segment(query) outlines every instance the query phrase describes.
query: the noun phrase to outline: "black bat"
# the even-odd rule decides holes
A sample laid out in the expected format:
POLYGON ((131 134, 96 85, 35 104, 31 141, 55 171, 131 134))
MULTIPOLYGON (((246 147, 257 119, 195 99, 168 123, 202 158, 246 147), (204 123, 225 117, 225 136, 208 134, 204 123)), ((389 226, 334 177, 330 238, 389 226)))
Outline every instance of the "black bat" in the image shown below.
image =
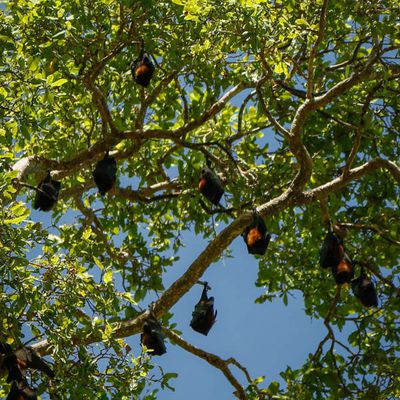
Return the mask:
POLYGON ((1 343, 0 350, 3 360, 2 367, 8 370, 7 382, 16 381, 21 381, 23 378, 23 371, 27 369, 34 369, 46 373, 51 379, 56 375, 44 360, 30 347, 23 347, 14 351, 12 349, 7 343, 1 343))
POLYGON ((332 272, 334 277, 337 284, 350 283, 351 281, 354 277, 354 263, 346 253, 343 253, 343 257, 342 258, 339 262, 337 266, 333 267, 332 268, 332 272))
POLYGON ((208 297, 207 292, 209 288, 206 281, 199 301, 195 306, 194 310, 192 314, 192 319, 190 325, 192 329, 204 335, 208 335, 210 330, 216 321, 217 311, 214 312, 214 297, 208 297))
POLYGON ((116 181, 117 164, 114 158, 110 156, 107 151, 104 158, 97 163, 95 168, 93 172, 93 177, 96 184, 99 190, 99 193, 103 196, 113 187, 116 181))
POLYGON ((378 301, 377 294, 374 283, 372 281, 362 270, 360 276, 352 281, 351 284, 352 290, 354 294, 360 301, 363 306, 368 307, 378 307, 378 301))
POLYGON ((153 75, 155 70, 154 64, 152 62, 149 56, 145 51, 144 46, 144 42, 142 41, 141 49, 138 58, 134 60, 131 64, 131 69, 133 77, 136 83, 144 87, 148 87, 148 86, 153 75))
POLYGON ((29 386, 26 380, 24 378, 18 381, 13 381, 12 386, 11 384, 11 389, 6 399, 7 400, 37 400, 37 390, 29 386))
POLYGON ((206 164, 202 169, 200 179, 198 186, 198 190, 210 201, 215 205, 219 205, 220 200, 224 192, 224 190, 222 182, 218 175, 211 170, 206 164))
POLYGON ((34 209, 38 209, 44 211, 50 211, 53 207, 57 200, 61 187, 61 182, 55 180, 51 178, 50 170, 46 177, 39 183, 33 207, 34 209))
POLYGON ((153 355, 162 355, 166 353, 166 349, 164 341, 164 336, 162 333, 162 329, 161 325, 154 316, 151 315, 144 323, 143 327, 143 331, 141 335, 141 344, 146 347, 149 352, 153 355))
POLYGON ((253 220, 252 224, 247 227, 242 234, 242 235, 247 246, 248 252, 252 254, 264 255, 268 247, 271 237, 267 230, 264 220, 258 215, 255 212, 253 215, 253 220))
POLYGON ((325 237, 320 250, 320 264, 322 268, 336 268, 340 262, 343 258, 344 254, 344 248, 342 239, 335 233, 334 233, 332 228, 332 224, 330 223, 329 231, 325 237))

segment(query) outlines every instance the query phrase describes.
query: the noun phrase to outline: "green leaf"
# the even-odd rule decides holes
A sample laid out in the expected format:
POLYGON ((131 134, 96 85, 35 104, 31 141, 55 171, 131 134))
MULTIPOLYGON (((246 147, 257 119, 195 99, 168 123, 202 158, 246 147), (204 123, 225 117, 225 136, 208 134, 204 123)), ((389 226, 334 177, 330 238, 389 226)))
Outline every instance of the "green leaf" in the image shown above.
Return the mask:
POLYGON ((103 280, 105 284, 109 284, 108 283, 112 282, 113 274, 113 273, 112 269, 110 269, 106 271, 103 276, 103 280))
POLYGON ((96 265, 102 270, 106 269, 105 268, 103 264, 101 262, 97 257, 93 256, 93 259, 96 265))
POLYGON ((67 81, 68 83, 68 80, 64 78, 61 78, 56 81, 51 83, 50 86, 53 87, 59 87, 66 83, 67 81))

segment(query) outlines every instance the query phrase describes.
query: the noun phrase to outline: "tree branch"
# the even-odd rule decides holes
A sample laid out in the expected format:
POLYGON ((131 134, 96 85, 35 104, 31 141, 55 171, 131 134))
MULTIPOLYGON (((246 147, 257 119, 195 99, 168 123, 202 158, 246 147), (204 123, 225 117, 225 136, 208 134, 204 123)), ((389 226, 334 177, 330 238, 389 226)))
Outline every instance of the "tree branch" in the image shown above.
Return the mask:
POLYGON ((337 224, 341 227, 359 230, 370 230, 377 233, 380 236, 384 239, 396 245, 400 246, 400 241, 393 239, 388 236, 381 230, 376 226, 375 225, 367 224, 346 223, 342 223, 338 222, 337 224))
POLYGON ((328 5, 328 0, 324 0, 322 6, 320 16, 319 27, 316 41, 314 45, 311 50, 310 56, 308 62, 308 70, 307 93, 307 98, 310 99, 313 97, 314 83, 314 63, 317 52, 323 38, 326 20, 326 17, 328 5))
POLYGON ((209 353, 189 343, 183 339, 178 335, 169 329, 163 328, 163 331, 170 340, 178 345, 185 350, 198 357, 201 358, 220 370, 236 390, 235 394, 238 399, 243 400, 248 400, 244 389, 233 375, 228 366, 230 364, 236 365, 233 359, 224 360, 217 356, 211 353, 209 353))
POLYGON ((329 193, 334 192, 344 187, 351 181, 359 180, 360 179, 367 174, 381 168, 388 170, 396 181, 400 184, 400 168, 392 161, 377 158, 366 163, 356 168, 350 170, 346 177, 342 176, 320 186, 303 193, 304 197, 302 201, 303 204, 309 204, 317 199, 321 199, 327 196, 329 193))

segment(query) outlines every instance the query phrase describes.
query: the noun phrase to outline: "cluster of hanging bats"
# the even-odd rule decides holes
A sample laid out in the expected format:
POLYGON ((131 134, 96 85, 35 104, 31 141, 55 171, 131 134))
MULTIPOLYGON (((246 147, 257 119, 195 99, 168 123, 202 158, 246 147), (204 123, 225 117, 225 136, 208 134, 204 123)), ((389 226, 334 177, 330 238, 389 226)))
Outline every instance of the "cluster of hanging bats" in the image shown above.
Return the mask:
MULTIPOLYGON (((329 230, 320 249, 320 264, 322 268, 330 268, 337 284, 350 283, 354 294, 366 308, 379 305, 374 284, 362 269, 359 277, 354 280, 354 263, 345 251, 343 240, 334 230, 330 222, 329 230)), ((11 390, 6 400, 37 399, 36 390, 30 387, 27 382, 23 371, 28 368, 36 369, 46 373, 49 377, 53 377, 54 373, 42 359, 32 349, 25 347, 14 352, 8 344, 0 343, 0 369, 8 369, 8 375, 7 382, 12 382, 11 390)), ((210 288, 206 282, 201 282, 204 286, 199 302, 195 305, 190 326, 196 331, 204 335, 208 334, 216 320, 217 313, 214 309, 214 297, 208 297, 207 293, 210 288)), ((244 231, 242 235, 250 254, 265 255, 271 236, 267 231, 266 225, 261 216, 254 212, 253 221, 244 231)), ((151 355, 163 355, 166 351, 162 328, 152 311, 144 323, 141 338, 141 344, 151 355)), ((93 173, 93 177, 100 193, 103 197, 115 185, 117 173, 117 164, 115 159, 107 152, 102 160, 97 163, 93 173)), ((214 205, 219 205, 224 189, 221 178, 206 164, 201 171, 198 187, 199 192, 214 205)), ((53 180, 50 173, 40 182, 37 188, 33 208, 44 211, 50 211, 57 201, 61 186, 61 182, 53 180)), ((142 43, 140 55, 131 65, 132 74, 135 82, 144 87, 148 86, 155 70, 154 65, 145 51, 142 43)))

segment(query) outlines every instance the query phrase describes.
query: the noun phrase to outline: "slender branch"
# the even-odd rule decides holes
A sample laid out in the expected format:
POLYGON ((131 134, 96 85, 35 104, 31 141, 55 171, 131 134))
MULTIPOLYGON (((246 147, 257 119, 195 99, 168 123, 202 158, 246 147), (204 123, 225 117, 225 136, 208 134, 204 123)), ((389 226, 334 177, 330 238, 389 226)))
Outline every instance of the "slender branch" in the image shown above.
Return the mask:
POLYGON ((310 105, 311 110, 315 110, 324 106, 330 103, 342 94, 361 82, 362 82, 369 76, 373 75, 374 71, 372 67, 374 63, 378 58, 378 50, 375 46, 371 53, 370 59, 366 64, 364 68, 359 72, 354 73, 348 78, 340 82, 335 85, 323 95, 316 97, 310 105))
POLYGON ((117 251, 114 248, 109 242, 107 236, 104 232, 104 230, 100 221, 92 210, 86 207, 85 206, 82 200, 79 196, 75 196, 74 200, 77 207, 82 214, 86 217, 87 221, 91 226, 93 230, 103 243, 105 249, 108 255, 112 258, 120 258, 117 251))
POLYGON ((113 136, 119 134, 118 130, 115 126, 109 109, 105 98, 99 87, 95 84, 93 80, 87 79, 85 83, 87 87, 91 92, 93 101, 97 107, 101 116, 103 124, 103 136, 106 136, 107 132, 106 131, 106 126, 108 125, 113 136))
POLYGON ((346 176, 356 156, 361 143, 361 139, 365 124, 365 116, 369 108, 370 104, 373 99, 376 92, 378 91, 382 84, 380 81, 368 94, 364 102, 361 113, 360 122, 356 131, 356 136, 349 156, 345 166, 343 169, 343 176, 346 176))
POLYGON ((257 92, 253 91, 251 93, 247 95, 245 99, 243 101, 240 107, 238 115, 238 122, 237 135, 241 135, 242 133, 242 127, 243 115, 247 105, 249 101, 253 98, 256 93, 257 92))
POLYGON ((168 338, 175 343, 185 350, 194 355, 206 361, 213 366, 217 368, 221 371, 231 384, 236 390, 235 395, 238 399, 243 400, 248 400, 244 389, 238 381, 233 375, 228 366, 229 364, 240 365, 233 359, 224 360, 217 356, 211 353, 205 351, 189 343, 182 338, 178 335, 169 329, 163 328, 163 331, 168 338))
POLYGON ((259 101, 262 107, 264 113, 267 117, 269 121, 275 128, 278 132, 282 133, 285 137, 289 139, 290 137, 290 132, 283 127, 272 115, 269 111, 264 99, 264 98, 259 87, 257 87, 257 91, 256 91, 258 98, 259 101))
POLYGON ((360 230, 370 230, 377 233, 380 236, 384 239, 396 245, 400 246, 400 241, 393 239, 388 236, 381 230, 376 226, 375 225, 367 224, 344 223, 339 223, 337 224, 341 227, 360 230))
POLYGON ((162 198, 168 198, 175 197, 182 192, 175 192, 181 189, 181 185, 177 182, 173 181, 165 181, 167 182, 158 183, 149 187, 140 189, 135 191, 129 188, 121 188, 119 187, 115 188, 115 195, 128 200, 135 201, 141 201, 148 202, 155 201, 148 197, 155 194, 156 192, 166 190, 174 190, 174 192, 165 194, 163 195, 159 195, 157 199, 159 199, 163 196, 162 198))
POLYGON ((312 357, 312 361, 315 362, 319 359, 322 353, 324 345, 328 340, 333 338, 334 340, 334 335, 329 323, 337 308, 337 304, 340 298, 341 286, 337 285, 335 296, 330 306, 327 314, 324 320, 324 324, 327 328, 328 329, 328 333, 324 338, 319 344, 316 351, 312 357))
POLYGON ((332 71, 338 69, 343 68, 348 65, 354 62, 356 59, 358 52, 362 45, 366 40, 370 39, 370 37, 366 37, 368 38, 363 38, 362 40, 358 41, 353 51, 353 53, 350 59, 347 60, 340 63, 329 66, 327 68, 328 71, 332 71))
POLYGON ((203 125, 207 121, 223 109, 229 100, 244 90, 251 87, 251 85, 247 83, 241 82, 226 93, 216 102, 197 119, 194 120, 173 131, 173 134, 180 136, 184 135, 189 132, 203 125))
POLYGON ((317 39, 314 45, 311 50, 310 56, 308 62, 308 72, 307 93, 307 98, 310 99, 313 97, 314 83, 314 63, 317 52, 323 38, 326 20, 326 17, 328 5, 328 0, 324 0, 322 5, 320 17, 319 26, 317 37, 317 39))

